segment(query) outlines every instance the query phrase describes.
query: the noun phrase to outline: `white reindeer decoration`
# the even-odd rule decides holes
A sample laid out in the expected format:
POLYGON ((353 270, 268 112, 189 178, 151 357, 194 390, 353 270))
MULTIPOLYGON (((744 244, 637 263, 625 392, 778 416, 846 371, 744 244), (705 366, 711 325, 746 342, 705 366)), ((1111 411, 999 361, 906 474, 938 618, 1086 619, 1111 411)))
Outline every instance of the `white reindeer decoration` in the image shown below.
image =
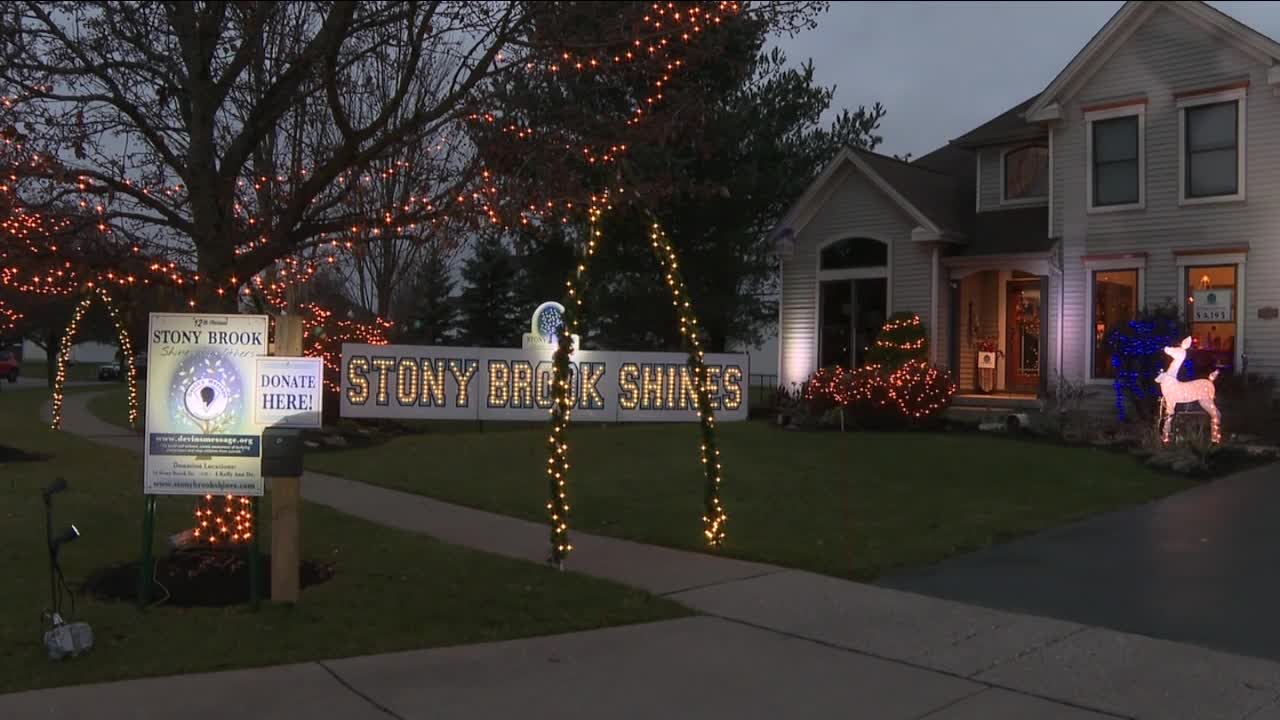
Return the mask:
POLYGON ((1184 362, 1192 341, 1192 337, 1186 337, 1179 346, 1165 347, 1164 352, 1172 358, 1168 371, 1158 373, 1154 380, 1161 387, 1162 443, 1169 444, 1172 422, 1176 406, 1181 403, 1197 402, 1211 418, 1211 442, 1215 444, 1220 443, 1220 413, 1215 404, 1216 389, 1213 382, 1219 374, 1216 368, 1207 378, 1188 381, 1178 381, 1177 374, 1184 362))

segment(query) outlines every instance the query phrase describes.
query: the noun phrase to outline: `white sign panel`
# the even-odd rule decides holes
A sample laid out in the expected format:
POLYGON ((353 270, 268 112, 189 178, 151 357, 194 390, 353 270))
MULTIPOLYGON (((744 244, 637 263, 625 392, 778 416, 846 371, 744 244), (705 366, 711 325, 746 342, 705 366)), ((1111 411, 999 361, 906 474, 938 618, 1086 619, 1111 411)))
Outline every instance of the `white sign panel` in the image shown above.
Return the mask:
POLYGON ((996 352, 981 351, 977 355, 977 364, 979 369, 995 369, 997 365, 996 352))
POLYGON ((323 375, 323 359, 311 357, 258 357, 256 361, 254 376, 254 417, 257 424, 264 427, 317 428, 322 427, 323 375))
MULTIPOLYGON (((545 421, 552 407, 553 349, 550 345, 513 349, 394 345, 343 344, 341 410, 342 417, 369 418, 545 421)), ((696 422, 698 418, 693 377, 684 353, 658 352, 578 351, 571 356, 570 393, 575 404, 572 420, 591 422, 696 422)), ((713 406, 719 421, 747 420, 748 356, 744 354, 709 354, 704 357, 713 406)))
POLYGON ((1210 290, 1193 290, 1193 322, 1232 322, 1234 318, 1233 289, 1212 289, 1210 290))
POLYGON ((255 359, 267 351, 269 320, 268 316, 151 313, 149 325, 144 470, 144 492, 150 494, 194 495, 209 494, 262 495, 261 458, 261 430, 254 420, 252 404, 255 359))

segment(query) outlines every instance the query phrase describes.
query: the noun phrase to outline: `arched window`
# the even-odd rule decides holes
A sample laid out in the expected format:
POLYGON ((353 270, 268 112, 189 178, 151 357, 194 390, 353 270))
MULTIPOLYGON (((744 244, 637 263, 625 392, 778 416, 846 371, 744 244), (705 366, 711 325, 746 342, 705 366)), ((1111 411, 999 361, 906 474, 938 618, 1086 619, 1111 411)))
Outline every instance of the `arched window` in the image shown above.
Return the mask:
POLYGON ((819 270, 834 270, 875 267, 884 267, 888 265, 888 246, 881 242, 867 238, 848 238, 829 244, 821 249, 819 270))
POLYGON ((819 258, 818 358, 820 367, 838 366, 859 367, 864 363, 866 354, 888 314, 888 283, 889 247, 887 243, 864 237, 852 237, 839 240, 821 248, 819 258))
POLYGON ((1030 145, 1010 150, 1004 155, 1003 166, 1004 178, 1003 201, 1029 200, 1046 198, 1048 194, 1048 177, 1049 151, 1046 145, 1030 145))

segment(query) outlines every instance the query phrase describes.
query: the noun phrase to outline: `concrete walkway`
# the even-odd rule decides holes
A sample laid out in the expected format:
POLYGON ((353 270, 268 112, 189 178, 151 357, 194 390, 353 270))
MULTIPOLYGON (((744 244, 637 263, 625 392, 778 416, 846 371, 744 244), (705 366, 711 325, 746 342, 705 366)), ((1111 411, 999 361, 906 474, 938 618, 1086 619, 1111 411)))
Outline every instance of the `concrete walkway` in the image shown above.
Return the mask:
MULTIPOLYGON (((1217 720, 1280 720, 1280 664, 1088 626, 1004 612, 801 572, 577 533, 570 569, 664 594, 706 615, 695 618, 517 641, 346 659, 246 671, 141 680, 0 696, 0 717, 203 718, 498 718, 785 717, 863 717, 878 720, 958 720, 1131 718, 1217 720)), ((547 537, 543 526, 310 472, 303 479, 304 497, 360 517, 512 557, 541 561, 547 537)), ((137 449, 141 441, 89 416, 85 394, 68 397, 64 427, 103 443, 137 449)))

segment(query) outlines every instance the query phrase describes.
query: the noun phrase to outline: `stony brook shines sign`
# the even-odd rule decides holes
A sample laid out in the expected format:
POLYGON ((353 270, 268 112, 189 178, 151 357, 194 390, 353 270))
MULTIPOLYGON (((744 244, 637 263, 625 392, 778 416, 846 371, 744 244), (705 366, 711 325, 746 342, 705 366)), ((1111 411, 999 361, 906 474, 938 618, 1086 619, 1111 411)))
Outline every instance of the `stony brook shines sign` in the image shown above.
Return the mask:
MULTIPOLYGON (((528 343, 524 349, 474 348, 429 346, 343 344, 341 410, 342 417, 415 419, 546 420, 552 405, 552 344, 528 343)), ((596 351, 576 351, 571 357, 571 396, 574 403, 573 420, 591 422, 697 422, 694 378, 684 353, 596 351)), ((705 356, 707 383, 718 420, 734 421, 747 419, 748 357, 744 354, 710 354, 705 356)))

